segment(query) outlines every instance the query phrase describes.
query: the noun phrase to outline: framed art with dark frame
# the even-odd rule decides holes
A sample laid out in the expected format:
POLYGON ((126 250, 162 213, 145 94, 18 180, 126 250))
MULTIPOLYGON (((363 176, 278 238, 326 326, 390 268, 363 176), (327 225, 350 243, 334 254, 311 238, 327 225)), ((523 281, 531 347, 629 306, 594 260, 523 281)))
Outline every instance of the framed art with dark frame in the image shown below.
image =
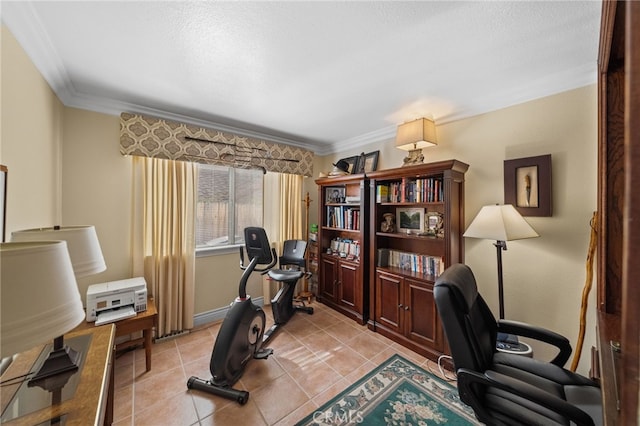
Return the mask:
POLYGON ((357 165, 357 173, 366 173, 378 170, 377 169, 377 165, 379 156, 379 150, 371 152, 365 154, 364 151, 360 156, 357 165))
POLYGON ((354 174, 358 173, 357 171, 359 156, 351 156, 353 157, 344 158, 339 161, 344 161, 348 163, 349 167, 347 171, 350 174, 354 174))
POLYGON ((539 156, 508 160, 504 160, 504 203, 513 205, 522 216, 535 216, 548 217, 552 215, 551 154, 539 156))
POLYGON ((396 208, 396 217, 398 232, 410 234, 421 234, 424 230, 424 209, 420 208, 403 208, 396 208))
POLYGON ((325 194, 325 203, 330 204, 335 203, 344 203, 345 199, 345 187, 327 187, 325 194))
POLYGON ((6 208, 7 178, 8 170, 6 166, 0 164, 0 234, 1 242, 5 242, 6 213, 6 208))

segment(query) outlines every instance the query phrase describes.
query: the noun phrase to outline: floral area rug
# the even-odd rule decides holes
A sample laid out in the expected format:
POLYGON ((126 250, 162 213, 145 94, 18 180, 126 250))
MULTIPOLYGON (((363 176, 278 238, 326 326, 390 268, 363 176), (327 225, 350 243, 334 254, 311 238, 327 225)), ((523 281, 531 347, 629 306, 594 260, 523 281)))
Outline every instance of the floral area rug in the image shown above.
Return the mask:
POLYGON ((396 354, 337 396, 300 421, 297 425, 387 425, 401 426, 440 425, 479 425, 471 409, 461 402, 456 388, 400 356, 396 354))

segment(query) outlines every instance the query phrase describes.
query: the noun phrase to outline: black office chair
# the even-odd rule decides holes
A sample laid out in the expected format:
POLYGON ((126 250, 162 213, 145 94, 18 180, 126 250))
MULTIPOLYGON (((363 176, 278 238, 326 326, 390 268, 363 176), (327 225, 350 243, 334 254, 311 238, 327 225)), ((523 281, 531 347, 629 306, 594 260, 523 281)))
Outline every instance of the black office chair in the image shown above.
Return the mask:
POLYGON ((556 333, 520 322, 505 320, 496 320, 484 300, 478 293, 475 279, 470 268, 462 264, 455 264, 444 271, 436 281, 434 295, 437 307, 450 348, 457 377, 457 385, 461 400, 472 407, 478 420, 488 425, 602 425, 602 402, 600 389, 594 381, 562 368, 571 353, 571 346, 566 338, 556 333), (558 348, 558 354, 550 363, 519 355, 501 352, 496 349, 496 339, 498 331, 543 341, 558 348))

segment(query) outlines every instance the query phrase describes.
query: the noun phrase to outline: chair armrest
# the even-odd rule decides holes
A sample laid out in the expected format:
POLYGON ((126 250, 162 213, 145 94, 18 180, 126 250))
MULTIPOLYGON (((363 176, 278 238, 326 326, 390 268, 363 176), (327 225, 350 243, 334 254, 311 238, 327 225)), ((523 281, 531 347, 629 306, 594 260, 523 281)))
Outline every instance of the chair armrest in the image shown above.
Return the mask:
POLYGON ((489 370, 483 375, 468 369, 458 369, 457 374, 458 385, 461 399, 471 405, 475 412, 479 407, 479 421, 496 421, 484 408, 482 403, 478 397, 478 386, 483 388, 493 387, 515 395, 553 411, 580 426, 594 426, 594 421, 587 413, 566 401, 536 387, 520 380, 489 370))
POLYGON ((559 353, 550 362, 560 367, 564 367, 572 352, 572 348, 570 342, 566 337, 547 329, 522 322, 501 319, 497 321, 498 328, 498 332, 517 335, 522 337, 526 337, 547 343, 559 349, 559 353))

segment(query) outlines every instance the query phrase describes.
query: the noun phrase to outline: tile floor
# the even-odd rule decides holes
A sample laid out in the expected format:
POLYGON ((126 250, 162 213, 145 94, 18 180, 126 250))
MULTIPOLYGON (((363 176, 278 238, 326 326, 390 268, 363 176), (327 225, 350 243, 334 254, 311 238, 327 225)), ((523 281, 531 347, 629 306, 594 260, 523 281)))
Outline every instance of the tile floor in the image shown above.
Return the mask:
MULTIPOLYGON (((203 327, 186 335, 154 344, 152 352, 152 370, 146 373, 144 351, 140 349, 120 355, 115 362, 115 392, 114 425, 169 425, 173 426, 208 425, 293 425, 356 381, 394 353, 399 353, 431 372, 440 376, 439 369, 435 363, 362 326, 320 303, 313 301, 314 314, 298 313, 274 335, 268 346, 275 351, 267 360, 250 360, 241 379, 233 387, 250 391, 250 399, 243 407, 234 401, 187 388, 186 381, 190 376, 210 379, 209 364, 213 345, 221 323, 203 327)), ((268 327, 272 322, 269 306, 265 308, 268 327)))

